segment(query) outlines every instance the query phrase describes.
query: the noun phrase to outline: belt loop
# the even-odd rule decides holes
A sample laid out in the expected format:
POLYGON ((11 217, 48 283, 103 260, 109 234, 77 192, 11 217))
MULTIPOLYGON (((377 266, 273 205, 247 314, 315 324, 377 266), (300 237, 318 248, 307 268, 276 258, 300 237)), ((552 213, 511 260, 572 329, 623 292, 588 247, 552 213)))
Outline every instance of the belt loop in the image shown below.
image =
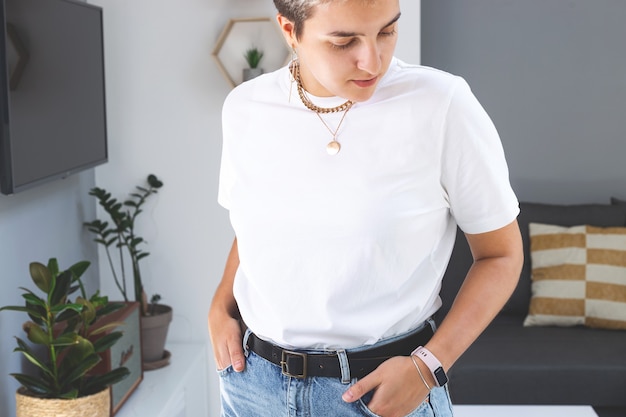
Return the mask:
POLYGON ((341 373, 341 384, 349 384, 351 381, 350 368, 346 352, 346 351, 342 349, 337 351, 337 354, 339 362, 341 373))
POLYGON ((433 332, 433 333, 437 330, 437 326, 432 316, 426 320, 427 324, 429 324, 433 332))
POLYGON ((249 351, 248 340, 252 332, 249 328, 246 327, 245 332, 243 338, 243 344, 244 354, 247 358, 249 355, 249 351))

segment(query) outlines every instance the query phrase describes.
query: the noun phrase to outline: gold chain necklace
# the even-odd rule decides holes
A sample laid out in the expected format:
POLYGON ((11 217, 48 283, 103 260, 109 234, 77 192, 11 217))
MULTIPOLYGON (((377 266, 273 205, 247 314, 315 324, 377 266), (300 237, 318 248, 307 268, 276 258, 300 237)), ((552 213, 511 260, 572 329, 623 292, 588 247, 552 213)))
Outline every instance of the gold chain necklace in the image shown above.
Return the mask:
POLYGON ((311 101, 307 96, 301 81, 299 65, 297 61, 292 63, 292 70, 297 86, 299 96, 303 104, 310 110, 314 112, 333 137, 332 141, 327 144, 326 149, 329 155, 335 155, 340 151, 341 147, 340 143, 337 140, 337 135, 342 124, 348 112, 354 104, 354 101, 349 100, 338 106, 330 108, 325 108, 317 106, 311 102, 311 101), (322 118, 321 113, 327 114, 328 113, 343 112, 343 114, 337 127, 334 132, 322 118))

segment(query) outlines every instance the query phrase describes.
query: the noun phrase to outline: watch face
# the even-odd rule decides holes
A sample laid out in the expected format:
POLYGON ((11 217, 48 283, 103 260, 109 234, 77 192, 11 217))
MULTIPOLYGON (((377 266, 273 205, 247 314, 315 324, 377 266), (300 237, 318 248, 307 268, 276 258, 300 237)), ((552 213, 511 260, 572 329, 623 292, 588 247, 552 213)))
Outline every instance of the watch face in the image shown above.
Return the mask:
POLYGON ((448 381, 447 375, 441 366, 434 371, 434 375, 437 381, 439 387, 444 386, 448 381))

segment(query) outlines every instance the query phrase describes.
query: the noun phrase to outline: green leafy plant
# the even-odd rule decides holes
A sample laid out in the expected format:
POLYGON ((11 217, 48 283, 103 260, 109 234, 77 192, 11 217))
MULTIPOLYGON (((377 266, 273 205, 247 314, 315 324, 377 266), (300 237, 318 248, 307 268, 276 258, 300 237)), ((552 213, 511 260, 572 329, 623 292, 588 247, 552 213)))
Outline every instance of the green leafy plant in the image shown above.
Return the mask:
POLYGON ((247 63, 251 69, 257 68, 260 62, 264 55, 264 53, 254 46, 253 48, 248 49, 244 55, 245 58, 247 63))
POLYGON ((20 373, 10 374, 35 396, 45 398, 76 398, 96 393, 128 376, 130 371, 123 366, 102 374, 90 374, 91 369, 102 360, 99 354, 112 347, 123 334, 119 331, 106 332, 124 324, 119 322, 100 323, 99 319, 121 308, 124 304, 116 303, 109 303, 107 298, 96 293, 88 299, 80 278, 89 266, 87 261, 77 263, 60 273, 57 260, 53 258, 48 261, 47 266, 38 262, 32 262, 29 267, 32 280, 38 289, 45 294, 41 297, 31 290, 22 287, 25 306, 5 306, 0 309, 18 311, 27 313, 30 319, 22 325, 29 341, 42 347, 38 349, 16 336, 18 346, 13 350, 21 353, 35 366, 39 373, 38 377, 20 373), (80 295, 72 302, 69 296, 80 289, 80 295))
POLYGON ((157 193, 163 184, 155 175, 151 174, 147 177, 145 186, 136 186, 137 191, 130 194, 130 198, 124 201, 123 203, 112 197, 110 193, 103 188, 95 187, 90 190, 89 194, 96 197, 100 205, 110 217, 111 223, 97 219, 86 223, 88 230, 96 235, 95 242, 104 245, 108 261, 117 287, 120 291, 125 301, 129 301, 126 276, 126 263, 129 258, 132 270, 134 293, 134 300, 141 304, 141 310, 143 315, 149 314, 141 273, 139 261, 150 254, 142 249, 142 245, 146 243, 144 239, 136 234, 136 219, 142 211, 142 207, 150 196, 157 193), (110 248, 116 248, 118 261, 116 268, 110 248))

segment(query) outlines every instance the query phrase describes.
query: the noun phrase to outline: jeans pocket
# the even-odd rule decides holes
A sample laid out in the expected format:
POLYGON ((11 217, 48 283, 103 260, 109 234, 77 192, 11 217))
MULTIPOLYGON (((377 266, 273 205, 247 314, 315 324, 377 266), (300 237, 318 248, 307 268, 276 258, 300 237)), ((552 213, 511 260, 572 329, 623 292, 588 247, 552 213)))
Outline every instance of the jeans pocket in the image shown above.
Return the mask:
MULTIPOLYGON (((435 415, 432 406, 431 406, 429 397, 427 397, 418 407, 404 417, 435 417, 435 415)), ((359 406, 364 416, 369 417, 381 417, 370 409, 368 405, 373 397, 373 391, 366 393, 361 399, 358 400, 359 406)))
POLYGON ((223 378, 224 377, 233 372, 234 372, 232 365, 228 365, 228 366, 222 369, 217 369, 216 371, 219 377, 223 378))

